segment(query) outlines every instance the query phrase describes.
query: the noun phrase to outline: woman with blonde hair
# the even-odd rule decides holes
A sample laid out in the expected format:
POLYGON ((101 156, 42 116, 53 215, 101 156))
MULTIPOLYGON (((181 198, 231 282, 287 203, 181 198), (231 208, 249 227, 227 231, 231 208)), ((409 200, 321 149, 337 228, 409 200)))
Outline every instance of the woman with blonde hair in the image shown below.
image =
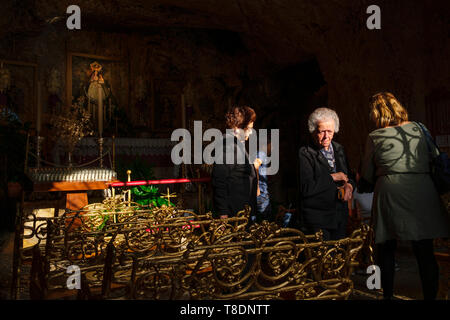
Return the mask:
POLYGON ((374 222, 375 240, 378 251, 378 264, 381 270, 381 278, 384 299, 391 299, 393 295, 394 271, 394 260, 397 240, 407 240, 412 242, 412 247, 418 263, 424 299, 435 299, 438 290, 439 274, 438 266, 433 251, 433 238, 449 237, 449 226, 448 215, 441 203, 440 198, 430 175, 430 157, 438 156, 438 150, 434 147, 430 156, 426 138, 418 123, 409 120, 407 111, 391 93, 383 92, 371 96, 370 107, 370 119, 377 128, 368 135, 362 168, 361 179, 358 187, 363 191, 371 192, 367 186, 373 186, 374 196, 372 213, 374 222))

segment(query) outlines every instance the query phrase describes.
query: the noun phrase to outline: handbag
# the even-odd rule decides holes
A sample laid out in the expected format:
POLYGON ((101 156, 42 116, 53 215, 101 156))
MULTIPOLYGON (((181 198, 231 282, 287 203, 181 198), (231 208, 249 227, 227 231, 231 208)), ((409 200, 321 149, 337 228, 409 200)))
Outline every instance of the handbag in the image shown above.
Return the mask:
POLYGON ((431 135, 420 122, 416 122, 420 127, 426 139, 428 151, 430 156, 430 174, 437 190, 440 195, 444 194, 450 190, 450 160, 446 152, 441 152, 439 148, 431 135), (432 149, 433 145, 438 151, 440 155, 433 157, 432 154, 432 149))

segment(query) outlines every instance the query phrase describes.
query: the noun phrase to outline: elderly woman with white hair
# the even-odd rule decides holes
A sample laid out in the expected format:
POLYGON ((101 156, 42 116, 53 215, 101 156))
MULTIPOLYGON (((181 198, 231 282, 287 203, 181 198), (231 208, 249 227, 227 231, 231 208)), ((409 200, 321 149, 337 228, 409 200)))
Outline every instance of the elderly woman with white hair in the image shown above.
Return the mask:
POLYGON ((351 198, 355 185, 354 179, 351 178, 347 159, 343 147, 332 139, 339 130, 339 119, 335 111, 328 108, 318 108, 309 116, 308 125, 312 138, 309 144, 300 148, 299 154, 300 162, 300 223, 306 233, 314 233, 322 229, 325 240, 337 240, 345 237, 348 217, 348 210, 347 201, 351 198))

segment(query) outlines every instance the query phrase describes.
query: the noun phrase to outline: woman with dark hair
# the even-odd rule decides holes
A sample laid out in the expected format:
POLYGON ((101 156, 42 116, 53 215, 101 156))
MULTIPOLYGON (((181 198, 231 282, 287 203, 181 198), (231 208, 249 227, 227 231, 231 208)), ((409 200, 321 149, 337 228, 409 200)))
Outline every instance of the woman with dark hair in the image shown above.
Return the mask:
MULTIPOLYGON (((418 123, 408 120, 408 112, 391 93, 383 92, 372 96, 370 104, 370 118, 377 129, 371 132, 367 138, 366 147, 362 168, 361 179, 358 186, 361 191, 374 191, 374 196, 372 210, 376 243, 378 251, 378 262, 381 272, 381 282, 385 299, 391 299, 393 295, 394 273, 395 269, 394 262, 397 240, 410 240, 418 263, 424 297, 426 299, 435 299, 437 293, 439 275, 438 266, 433 251, 433 239, 449 236, 448 216, 441 203, 440 199, 429 172, 430 155, 428 151, 426 138, 418 123)), ((437 155, 439 151, 433 147, 432 154, 437 155)))
POLYGON ((247 106, 236 106, 230 108, 225 115, 227 131, 223 136, 223 163, 214 163, 212 173, 212 181, 214 208, 215 214, 224 217, 228 217, 235 216, 239 211, 243 210, 245 205, 250 205, 252 216, 256 210, 257 180, 257 176, 254 165, 249 160, 249 156, 245 148, 245 142, 252 132, 253 124, 256 119, 256 115, 253 109, 247 106))

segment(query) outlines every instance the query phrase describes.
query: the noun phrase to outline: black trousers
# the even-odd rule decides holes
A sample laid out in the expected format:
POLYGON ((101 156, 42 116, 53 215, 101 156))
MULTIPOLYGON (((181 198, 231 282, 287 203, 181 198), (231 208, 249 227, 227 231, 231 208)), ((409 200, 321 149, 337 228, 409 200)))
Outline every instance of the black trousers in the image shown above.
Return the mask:
POLYGON ((346 237, 347 221, 347 219, 340 219, 342 220, 338 222, 338 225, 336 229, 331 229, 313 226, 309 226, 305 228, 305 233, 308 234, 313 234, 319 231, 320 230, 322 230, 323 234, 323 239, 324 241, 337 240, 342 239, 346 237))
POLYGON ((323 233, 323 237, 324 241, 334 240, 338 240, 342 239, 346 237, 348 220, 349 213, 348 212, 347 203, 339 202, 338 207, 336 214, 336 228, 330 229, 332 228, 323 228, 313 227, 312 234, 322 229, 323 233))
MULTIPOLYGON (((423 239, 425 240, 411 241, 413 250, 417 261, 422 285, 423 296, 425 300, 435 299, 438 291, 439 279, 439 268, 434 253, 432 239, 423 239)), ((392 298, 393 294, 395 267, 395 253, 397 245, 397 240, 390 240, 377 245, 377 262, 381 272, 381 286, 382 284, 384 298, 388 299, 392 298)))

